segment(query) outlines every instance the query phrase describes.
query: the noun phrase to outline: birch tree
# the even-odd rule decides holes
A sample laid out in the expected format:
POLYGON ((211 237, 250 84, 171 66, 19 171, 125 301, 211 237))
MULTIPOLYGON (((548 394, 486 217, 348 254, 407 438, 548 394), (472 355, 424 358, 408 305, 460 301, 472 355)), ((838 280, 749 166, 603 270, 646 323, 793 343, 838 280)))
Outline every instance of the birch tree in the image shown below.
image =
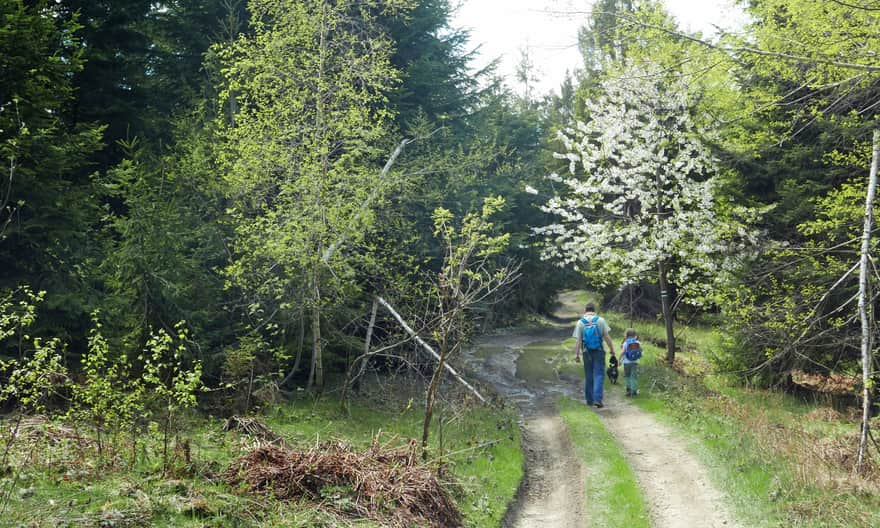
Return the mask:
POLYGON ((673 361, 675 353, 673 315, 681 298, 697 303, 711 301, 716 285, 737 266, 737 254, 745 251, 754 238, 743 222, 748 218, 746 209, 730 209, 743 221, 720 218, 715 197, 719 172, 718 163, 703 140, 704 134, 692 115, 694 104, 688 87, 680 80, 668 80, 656 66, 626 66, 619 76, 601 83, 602 96, 587 102, 588 119, 558 133, 565 150, 555 156, 568 161, 569 175, 552 174, 548 177, 559 185, 561 192, 545 204, 542 210, 558 217, 559 222, 534 229, 545 242, 543 257, 562 265, 572 265, 599 286, 635 284, 642 281, 656 282, 660 288, 667 338, 667 361, 673 361))
POLYGON ((220 51, 225 63, 226 88, 224 101, 234 95, 238 112, 225 130, 227 141, 226 159, 236 230, 234 263, 227 269, 230 282, 248 294, 247 307, 256 325, 265 327, 270 313, 289 311, 303 297, 311 323, 312 355, 310 386, 323 387, 322 315, 330 303, 353 285, 351 267, 341 252, 322 258, 334 241, 344 238, 350 246, 362 242, 374 216, 360 207, 379 188, 380 153, 391 119, 386 93, 397 82, 397 73, 390 63, 392 43, 381 30, 376 18, 404 7, 402 0, 255 0, 249 5, 254 15, 254 37, 244 37, 220 51))

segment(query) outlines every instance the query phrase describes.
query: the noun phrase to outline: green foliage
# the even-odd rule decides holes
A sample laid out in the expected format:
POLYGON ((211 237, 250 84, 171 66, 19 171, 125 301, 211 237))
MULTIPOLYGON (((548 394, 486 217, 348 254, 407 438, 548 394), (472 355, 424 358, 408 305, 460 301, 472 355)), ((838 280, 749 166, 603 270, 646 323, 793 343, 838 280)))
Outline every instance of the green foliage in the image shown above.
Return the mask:
POLYGON ((241 337, 236 345, 226 348, 223 365, 221 383, 224 390, 224 398, 227 403, 226 412, 245 415, 273 400, 277 389, 276 384, 279 374, 273 367, 284 362, 287 358, 281 347, 273 347, 260 335, 250 334, 241 337))
POLYGON ((31 342, 32 352, 25 360, 0 361, 0 370, 6 379, 0 391, 0 402, 11 400, 15 402, 26 412, 41 413, 46 411, 50 400, 63 392, 69 381, 59 348, 61 344, 57 338, 46 340, 36 337, 31 342))
POLYGON ((195 406, 197 402, 197 393, 202 387, 202 369, 200 360, 189 360, 185 342, 189 339, 184 321, 175 324, 175 336, 161 329, 151 334, 143 353, 139 358, 144 363, 142 376, 144 390, 149 402, 148 408, 152 409, 162 421, 163 453, 163 468, 168 471, 171 455, 168 450, 170 436, 177 433, 179 425, 178 420, 180 412, 195 406))
MULTIPOLYGON (((87 165, 88 159, 99 147, 102 128, 94 124, 72 123, 69 119, 76 90, 74 80, 83 66, 82 43, 77 34, 79 27, 76 17, 66 20, 61 14, 64 8, 53 1, 1 0, 0 5, 0 125, 0 158, 3 168, 0 186, 0 289, 12 288, 22 283, 38 284, 47 292, 43 310, 54 310, 56 325, 74 330, 87 310, 88 298, 84 284, 86 270, 80 265, 91 249, 89 234, 97 209, 87 165)), ((36 324, 48 324, 47 319, 36 324)))
POLYGON ((216 90, 202 66, 205 54, 212 43, 244 28, 236 28, 234 20, 247 18, 247 0, 194 0, 160 3, 147 0, 114 0, 113 4, 83 0, 64 0, 55 7, 61 20, 77 20, 80 26, 76 34, 84 44, 81 48, 83 65, 74 80, 78 89, 75 94, 76 120, 83 123, 100 123, 106 126, 104 133, 105 147, 95 159, 99 172, 107 171, 128 156, 117 142, 139 137, 157 147, 173 143, 174 121, 199 106, 210 113, 210 107, 202 105, 216 95, 216 90))
POLYGON ((146 391, 160 402, 162 411, 169 415, 193 407, 196 403, 196 394, 202 385, 201 376, 202 372, 200 360, 190 361, 185 343, 188 339, 188 333, 185 327, 185 321, 175 324, 176 337, 161 329, 153 333, 147 343, 144 353, 140 358, 144 363, 142 375, 146 391))
MULTIPOLYGON (((453 224, 453 216, 451 212, 443 208, 436 209, 433 214, 435 235, 447 249, 447 257, 444 261, 442 275, 448 277, 458 268, 467 267, 470 257, 487 257, 500 253, 507 245, 510 237, 509 233, 493 235, 495 227, 489 219, 504 207, 505 200, 500 197, 486 197, 482 209, 479 213, 468 213, 461 222, 460 228, 456 229, 453 224)), ((471 278, 479 278, 479 274, 485 270, 467 270, 466 277, 471 278)))
POLYGON ((23 286, 15 291, 4 293, 0 300, 0 346, 9 346, 3 342, 17 336, 18 359, 0 360, 0 374, 4 380, 0 390, 0 403, 11 402, 19 405, 27 412, 41 413, 46 411, 51 399, 64 393, 69 381, 67 369, 63 362, 61 350, 62 346, 60 339, 56 338, 46 339, 29 335, 29 329, 36 322, 36 306, 44 299, 44 292, 35 293, 27 286, 23 286))
MULTIPOLYGON (((732 338, 724 351, 713 357, 720 369, 741 372, 748 378, 761 383, 789 383, 788 374, 794 369, 823 374, 835 373, 854 374, 860 370, 860 327, 853 318, 858 282, 853 266, 857 263, 863 222, 866 182, 864 177, 844 182, 824 195, 809 199, 812 219, 795 226, 799 244, 777 244, 766 248, 747 280, 751 287, 734 292, 725 307, 726 315, 739 323, 731 328, 732 338)), ((827 155, 825 162, 866 169, 871 153, 862 145, 857 149, 845 153, 835 149, 827 155)), ((872 240, 871 251, 876 251, 876 240, 872 240)))
POLYGON ((45 299, 45 292, 34 292, 29 286, 25 285, 15 290, 3 292, 0 298, 0 342, 13 336, 17 333, 21 333, 36 321, 36 305, 45 299))
POLYGON ((273 322, 272 315, 289 311, 293 306, 292 298, 301 297, 309 309, 313 347, 313 380, 319 389, 323 384, 322 325, 337 303, 358 287, 353 272, 359 252, 349 253, 349 248, 361 248, 373 223, 373 210, 387 185, 376 161, 392 124, 393 112, 388 104, 387 91, 397 83, 398 74, 390 62, 392 43, 377 24, 377 14, 393 14, 407 7, 404 2, 342 2, 261 0, 252 2, 254 37, 242 37, 231 45, 218 48, 227 85, 221 96, 221 104, 234 103, 238 111, 224 129, 225 149, 222 158, 228 174, 230 211, 235 225, 234 257, 226 270, 230 285, 243 291, 250 309, 248 326, 260 327, 273 322))
POLYGON ((136 420, 142 418, 145 411, 146 392, 142 380, 134 374, 132 367, 125 354, 114 354, 103 334, 98 312, 93 312, 92 317, 93 326, 90 332, 87 351, 81 359, 82 376, 73 388, 73 400, 67 414, 68 418, 91 423, 95 430, 99 445, 102 449, 102 434, 105 430, 115 443, 120 431, 129 428, 132 434, 131 442, 136 443, 136 420))
POLYGON ((445 253, 442 267, 433 284, 431 292, 436 298, 433 306, 434 312, 429 327, 437 344, 437 363, 426 391, 425 414, 422 436, 422 457, 426 458, 433 411, 446 365, 460 349, 474 328, 474 312, 483 304, 489 304, 518 278, 516 265, 501 266, 492 259, 502 251, 509 241, 509 233, 495 234, 496 229, 490 218, 504 207, 504 199, 500 197, 489 197, 484 199, 482 210, 466 214, 459 227, 455 225, 454 216, 449 210, 437 208, 433 213, 435 235, 442 245, 445 253))
POLYGON ((400 74, 400 82, 389 95, 389 100, 396 113, 399 128, 403 129, 422 117, 440 125, 451 127, 457 135, 463 133, 469 116, 478 102, 480 91, 478 83, 484 76, 470 73, 468 63, 473 53, 468 50, 468 34, 466 30, 450 27, 453 8, 449 0, 419 0, 411 2, 411 9, 390 18, 385 24, 389 36, 395 44, 391 57, 391 63, 400 74))
MULTIPOLYGON (((128 157, 99 179, 103 198, 116 206, 106 206, 102 220, 101 249, 105 256, 92 270, 107 295, 100 307, 107 316, 109 340, 123 349, 126 354, 133 355, 144 346, 152 328, 169 327, 169 321, 186 320, 201 349, 210 350, 235 330, 224 327, 230 317, 219 309, 224 300, 221 279, 213 268, 225 262, 224 227, 220 224, 222 195, 214 173, 213 148, 214 131, 194 117, 192 123, 180 122, 174 132, 178 144, 157 157, 137 139, 123 143, 128 157)), ((213 373, 219 371, 219 364, 206 365, 213 373)))
POLYGON ((504 208, 504 199, 500 197, 487 197, 484 201, 481 211, 468 213, 457 226, 452 212, 442 208, 435 209, 433 216, 435 236, 444 248, 445 256, 435 284, 437 300, 438 323, 434 331, 435 339, 440 345, 440 356, 445 360, 448 353, 458 348, 469 335, 473 327, 473 320, 465 315, 493 296, 500 294, 501 290, 517 279, 515 267, 498 265, 494 260, 506 247, 510 237, 509 233, 496 234, 497 228, 489 219, 504 208))

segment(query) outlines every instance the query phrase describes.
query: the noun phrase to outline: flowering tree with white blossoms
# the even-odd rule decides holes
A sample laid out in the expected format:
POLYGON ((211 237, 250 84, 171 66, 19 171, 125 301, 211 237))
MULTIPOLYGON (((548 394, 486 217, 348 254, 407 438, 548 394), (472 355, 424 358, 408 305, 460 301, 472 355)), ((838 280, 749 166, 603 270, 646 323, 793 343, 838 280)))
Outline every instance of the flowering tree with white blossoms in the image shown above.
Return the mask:
POLYGON ((559 222, 533 230, 545 240, 543 258, 573 266, 600 286, 634 284, 644 281, 659 283, 667 336, 667 361, 674 360, 675 344, 672 322, 677 300, 670 299, 670 283, 681 298, 700 304, 709 300, 716 282, 733 270, 736 258, 754 239, 742 222, 718 216, 714 192, 717 187, 718 163, 702 139, 705 135, 692 118, 693 103, 689 88, 680 80, 671 80, 656 67, 628 65, 619 77, 603 82, 602 96, 586 103, 590 120, 558 133, 566 152, 555 156, 569 161, 569 176, 551 174, 548 178, 563 185, 563 193, 550 199, 541 209, 560 218, 559 222))

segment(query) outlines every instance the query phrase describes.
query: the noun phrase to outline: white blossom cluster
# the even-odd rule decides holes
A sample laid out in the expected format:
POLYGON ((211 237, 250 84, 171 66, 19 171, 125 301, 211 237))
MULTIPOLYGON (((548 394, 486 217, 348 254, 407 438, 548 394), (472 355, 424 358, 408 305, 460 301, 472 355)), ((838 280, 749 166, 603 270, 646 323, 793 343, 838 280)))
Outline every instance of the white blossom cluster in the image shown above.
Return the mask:
POLYGON ((707 136, 692 120, 693 105, 688 87, 681 81, 671 81, 656 68, 628 66, 619 77, 603 83, 603 96, 587 103, 588 120, 558 133, 565 151, 554 156, 568 161, 568 175, 551 174, 548 178, 563 185, 564 194, 551 198, 541 209, 559 217, 559 223, 533 229, 545 242, 542 257, 562 265, 572 265, 601 285, 624 285, 657 278, 658 263, 668 263, 670 280, 694 302, 700 302, 712 288, 712 283, 734 267, 737 254, 753 242, 754 235, 741 224, 720 220, 716 213, 714 196, 719 166, 703 140, 707 136))

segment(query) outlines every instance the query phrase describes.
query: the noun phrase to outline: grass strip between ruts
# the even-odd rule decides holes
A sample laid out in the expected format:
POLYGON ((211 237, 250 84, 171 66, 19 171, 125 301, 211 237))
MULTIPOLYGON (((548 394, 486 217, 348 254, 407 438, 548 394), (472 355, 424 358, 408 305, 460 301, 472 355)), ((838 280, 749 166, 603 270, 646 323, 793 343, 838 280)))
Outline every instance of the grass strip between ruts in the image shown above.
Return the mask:
POLYGON ((597 415, 581 403, 568 398, 561 398, 558 403, 559 412, 567 426, 576 454, 583 462, 586 468, 586 503, 585 507, 587 526, 609 528, 648 528, 649 520, 645 500, 631 468, 624 458, 616 441, 605 428, 597 415))

